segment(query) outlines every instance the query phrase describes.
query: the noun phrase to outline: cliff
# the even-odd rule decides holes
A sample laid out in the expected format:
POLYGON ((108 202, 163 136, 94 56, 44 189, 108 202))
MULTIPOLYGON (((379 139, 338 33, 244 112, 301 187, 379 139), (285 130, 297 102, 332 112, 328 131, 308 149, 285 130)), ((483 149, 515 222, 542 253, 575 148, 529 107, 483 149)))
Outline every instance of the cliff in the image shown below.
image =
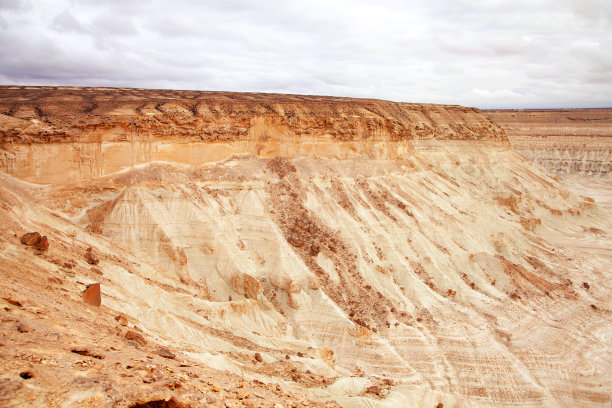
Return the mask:
POLYGON ((230 406, 405 407, 608 407, 612 400, 612 279, 612 216, 591 198, 571 191, 562 180, 512 150, 502 130, 476 109, 327 97, 167 91, 4 87, 0 111, 4 158, 0 182, 0 322, 0 405, 219 407, 230 406), (20 237, 34 230, 47 237, 48 248, 23 244, 20 237), (101 306, 88 304, 83 293, 95 289, 100 284, 101 306))
POLYGON ((612 109, 564 109, 560 110, 491 110, 483 112, 488 118, 497 123, 504 129, 514 149, 530 160, 557 174, 570 174, 575 173, 589 175, 605 175, 609 173, 612 167, 612 109))
POLYGON ((220 161, 236 154, 249 154, 268 157, 279 155, 286 157, 308 156, 345 158, 349 157, 392 158, 400 157, 408 148, 411 140, 504 140, 503 131, 475 109, 453 106, 396 103, 377 100, 287 95, 128 89, 0 87, 0 169, 23 179, 45 183, 65 179, 84 179, 109 174, 140 164, 162 161, 195 165, 220 161))

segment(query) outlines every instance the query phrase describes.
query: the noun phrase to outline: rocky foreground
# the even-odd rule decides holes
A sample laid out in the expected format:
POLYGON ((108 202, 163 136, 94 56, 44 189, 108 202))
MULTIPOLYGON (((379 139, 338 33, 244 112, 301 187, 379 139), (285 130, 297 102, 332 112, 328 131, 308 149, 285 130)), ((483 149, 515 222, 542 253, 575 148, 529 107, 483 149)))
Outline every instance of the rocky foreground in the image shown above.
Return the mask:
POLYGON ((0 87, 0 304, 0 404, 6 406, 249 407, 331 406, 354 407, 478 407, 491 406, 568 407, 608 407, 612 401, 612 285, 610 281, 612 217, 605 207, 605 193, 596 200, 512 149, 513 136, 476 109, 453 106, 407 104, 346 98, 119 89, 0 87))

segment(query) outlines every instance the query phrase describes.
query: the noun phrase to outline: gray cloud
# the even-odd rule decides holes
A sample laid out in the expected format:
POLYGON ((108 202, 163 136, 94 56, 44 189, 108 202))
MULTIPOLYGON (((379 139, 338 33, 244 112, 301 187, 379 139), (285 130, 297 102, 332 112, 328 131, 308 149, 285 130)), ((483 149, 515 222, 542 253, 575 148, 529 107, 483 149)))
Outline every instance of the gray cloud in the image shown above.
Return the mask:
POLYGON ((6 84, 63 84, 299 93, 379 98, 415 102, 450 103, 482 107, 612 106, 612 2, 608 0, 457 0, 369 1, 363 0, 260 1, 242 0, 176 0, 171 3, 160 0, 109 0, 63 0, 49 1, 1 0, 0 5, 0 81, 6 84))
POLYGON ((0 4, 0 10, 3 11, 25 11, 30 10, 31 6, 29 2, 24 0, 3 0, 0 4))
POLYGON ((62 32, 68 32, 72 31, 77 32, 86 32, 88 31, 84 24, 80 21, 67 10, 64 11, 56 15, 52 22, 52 27, 56 30, 62 32))

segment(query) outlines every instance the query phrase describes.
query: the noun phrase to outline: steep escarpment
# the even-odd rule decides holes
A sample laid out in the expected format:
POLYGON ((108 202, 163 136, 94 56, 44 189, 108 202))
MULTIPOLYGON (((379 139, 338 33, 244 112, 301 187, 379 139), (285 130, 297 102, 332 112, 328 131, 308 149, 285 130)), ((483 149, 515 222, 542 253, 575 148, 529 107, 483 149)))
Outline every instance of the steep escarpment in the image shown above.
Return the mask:
POLYGON ((514 149, 530 160, 557 174, 564 174, 607 175, 612 167, 612 109, 562 109, 560 110, 495 110, 485 111, 486 116, 501 126, 505 131, 514 149))
POLYGON ((37 399, 71 405, 135 406, 144 389, 157 400, 175 398, 186 404, 272 406, 276 403, 353 407, 454 406, 607 407, 612 393, 612 303, 610 278, 612 217, 591 198, 570 192, 558 179, 511 149, 499 128, 474 109, 315 97, 96 89, 21 89, 23 101, 13 103, 2 119, 5 155, 12 160, 0 182, 0 297, 6 301, 0 380, 9 385, 0 400, 16 404, 37 399), (105 143, 119 143, 125 151, 137 144, 117 138, 118 127, 59 131, 61 112, 74 111, 72 123, 94 121, 89 115, 125 107, 116 118, 137 118, 133 107, 159 104, 160 96, 188 108, 187 95, 200 97, 197 110, 151 113, 149 156, 131 163, 105 143), (30 106, 39 106, 48 126, 56 126, 55 140, 47 140, 17 120, 34 121, 17 117, 30 106), (29 95, 30 90, 56 101, 66 93, 102 101, 115 91, 119 99, 74 108, 58 101, 56 111, 29 95), (48 237, 49 251, 38 251, 20 243, 20 236, 32 230, 48 237), (93 283, 101 283, 102 307, 85 305, 79 292, 93 283), (203 128, 177 127, 184 118, 219 129, 225 140, 208 140, 203 128), (81 143, 96 143, 103 153, 95 160, 76 147, 81 143), (67 164, 57 167, 44 150, 50 146, 67 164), (86 161, 106 164, 89 173, 78 169, 86 161), (213 159, 206 153, 226 148, 213 159), (431 135, 417 134, 427 124, 431 135), (101 140, 86 141, 93 131, 101 140), (45 167, 35 164, 47 156, 45 167), (237 126, 247 130, 234 136, 237 126))
POLYGON ((66 178, 83 179, 104 175, 154 161, 163 161, 196 165, 223 160, 234 154, 249 154, 271 157, 278 155, 289 157, 302 156, 396 158, 404 153, 410 140, 434 139, 483 140, 499 140, 504 137, 501 129, 472 108, 450 106, 398 103, 376 100, 306 96, 184 91, 163 91, 129 89, 0 87, 0 147, 0 169, 21 178, 39 182, 52 182, 66 178))

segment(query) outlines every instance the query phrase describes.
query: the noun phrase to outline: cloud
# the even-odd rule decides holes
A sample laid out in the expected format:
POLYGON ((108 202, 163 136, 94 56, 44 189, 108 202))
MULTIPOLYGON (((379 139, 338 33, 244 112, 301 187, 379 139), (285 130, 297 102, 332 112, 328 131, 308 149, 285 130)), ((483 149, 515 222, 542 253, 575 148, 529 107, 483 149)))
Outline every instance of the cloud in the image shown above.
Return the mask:
POLYGON ((124 15, 108 14, 104 14, 95 18, 92 25, 98 36, 103 36, 109 34, 113 36, 129 36, 138 34, 131 17, 124 15))
POLYGON ((52 27, 57 30, 60 31, 68 32, 72 31, 77 32, 86 32, 88 31, 84 25, 67 10, 64 11, 56 15, 52 23, 52 27))
POLYGON ((241 0, 214 1, 208 0, 143 1, 51 0, 3 0, 0 4, 0 79, 7 84, 53 84, 121 86, 317 94, 378 98, 414 102, 449 103, 483 107, 612 106, 612 2, 608 0, 452 0, 383 0, 376 2, 361 0, 261 1, 241 0))
POLYGON ((17 12, 30 10, 31 6, 29 2, 24 0, 3 0, 0 4, 0 11, 12 11, 17 12))

